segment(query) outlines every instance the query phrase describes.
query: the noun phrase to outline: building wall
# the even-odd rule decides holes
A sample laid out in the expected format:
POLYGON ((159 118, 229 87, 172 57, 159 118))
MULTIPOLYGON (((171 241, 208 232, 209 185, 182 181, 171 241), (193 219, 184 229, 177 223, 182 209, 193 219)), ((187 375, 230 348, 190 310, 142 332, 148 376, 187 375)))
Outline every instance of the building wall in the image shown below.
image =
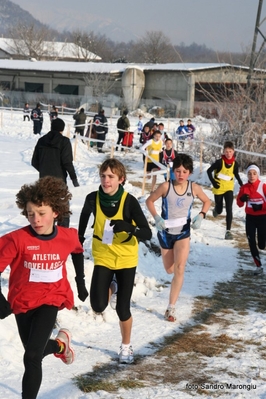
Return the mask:
MULTIPOLYGON (((98 79, 95 73, 67 72, 63 72, 16 70, 6 70, 0 69, 0 82, 9 81, 11 90, 25 90, 25 83, 43 83, 43 92, 52 94, 58 85, 71 85, 78 86, 78 96, 84 96, 86 87, 90 88, 89 92, 94 92, 93 87, 97 82, 105 86, 105 90, 99 90, 97 96, 102 96, 111 95, 122 96, 129 110, 136 109, 140 103, 146 103, 148 108, 156 104, 156 100, 166 107, 169 105, 177 117, 193 117, 195 96, 195 83, 239 83, 246 84, 248 69, 235 68, 232 66, 225 68, 204 69, 200 70, 166 70, 163 66, 161 70, 147 69, 141 69, 141 67, 128 65, 124 71, 118 70, 107 75, 101 74, 100 79, 98 74, 98 79), (86 82, 85 76, 89 77, 86 82)), ((85 97, 90 101, 88 92, 85 97)))
POLYGON ((187 100, 187 82, 190 76, 186 73, 183 74, 178 71, 145 71, 145 88, 143 94, 143 98, 163 98, 167 97, 180 100, 187 100))

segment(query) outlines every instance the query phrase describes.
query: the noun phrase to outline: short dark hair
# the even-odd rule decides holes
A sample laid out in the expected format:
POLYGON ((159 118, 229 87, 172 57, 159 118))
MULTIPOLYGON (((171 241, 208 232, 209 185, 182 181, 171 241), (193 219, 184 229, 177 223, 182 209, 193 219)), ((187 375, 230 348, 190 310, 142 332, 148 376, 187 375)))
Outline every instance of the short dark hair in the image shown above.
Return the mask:
POLYGON ((181 166, 182 166, 191 173, 193 173, 193 161, 192 157, 186 154, 182 153, 179 153, 173 161, 173 170, 181 166))
POLYGON ((229 148, 234 150, 234 143, 231 141, 225 141, 223 148, 224 149, 229 148))
POLYGON ((61 132, 63 132, 65 127, 65 122, 60 118, 55 118, 57 119, 53 119, 51 125, 51 130, 61 132))
POLYGON ((154 138, 154 137, 158 132, 161 136, 162 134, 163 133, 159 130, 155 130, 152 135, 152 138, 154 138))

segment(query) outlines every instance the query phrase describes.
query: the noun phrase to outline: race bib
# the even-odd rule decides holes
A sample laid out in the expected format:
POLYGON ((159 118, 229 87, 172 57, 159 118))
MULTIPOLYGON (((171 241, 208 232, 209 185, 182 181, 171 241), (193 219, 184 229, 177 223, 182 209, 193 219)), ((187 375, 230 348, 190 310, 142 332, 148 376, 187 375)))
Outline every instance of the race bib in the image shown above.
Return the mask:
POLYGON ((187 218, 185 217, 181 218, 179 218, 167 220, 165 220, 165 227, 168 228, 176 227, 185 225, 187 222, 187 218))
POLYGON ((232 179, 230 176, 222 174, 223 173, 219 173, 218 176, 218 178, 222 180, 229 181, 232 179))
POLYGON ((102 243, 109 245, 112 245, 114 233, 113 230, 113 226, 110 226, 110 220, 106 219, 104 227, 104 230, 102 239, 102 243))
POLYGON ((46 270, 34 269, 30 269, 30 276, 29 281, 32 282, 38 282, 51 283, 56 282, 62 279, 62 271, 63 267, 62 266, 54 270, 46 270))

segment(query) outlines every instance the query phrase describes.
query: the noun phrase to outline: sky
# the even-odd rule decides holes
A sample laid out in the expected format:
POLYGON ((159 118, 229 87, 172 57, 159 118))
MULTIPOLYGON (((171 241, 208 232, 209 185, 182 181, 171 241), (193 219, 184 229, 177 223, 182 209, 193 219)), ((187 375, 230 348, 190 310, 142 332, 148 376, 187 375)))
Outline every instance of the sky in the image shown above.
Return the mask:
MULTIPOLYGON (((171 323, 164 320, 163 316, 168 303, 169 279, 163 268, 161 258, 156 256, 141 242, 139 246, 139 262, 132 299, 133 330, 131 342, 135 353, 144 356, 152 362, 154 347, 151 342, 158 343, 169 334, 182 331, 193 323, 192 310, 196 296, 211 296, 217 282, 232 280, 234 273, 241 267, 247 274, 255 269, 249 255, 247 263, 239 259, 238 249, 234 247, 234 241, 224 241, 224 215, 216 219, 206 217, 200 230, 191 230, 191 248, 185 273, 185 280, 177 305, 177 323, 171 323)), ((117 354, 120 344, 120 337, 117 314, 108 306, 103 316, 99 316, 95 319, 88 299, 83 303, 77 297, 74 268, 69 259, 67 263, 68 277, 74 292, 76 310, 63 310, 59 312, 58 323, 51 336, 56 337, 59 326, 71 329, 76 358, 73 364, 68 366, 53 356, 47 356, 43 362, 43 380, 38 399, 136 399, 191 399, 190 391, 184 390, 188 381, 182 381, 177 385, 161 385, 131 390, 120 389, 116 394, 103 391, 92 393, 81 392, 74 384, 72 378, 82 373, 91 372, 94 365, 99 367, 107 363, 111 367, 117 360, 117 354)), ((266 361, 261 350, 265 345, 265 327, 266 315, 251 309, 241 314, 229 309, 222 325, 218 322, 204 327, 214 337, 223 333, 236 340, 250 342, 240 351, 234 352, 226 351, 219 356, 203 359, 207 372, 212 377, 206 383, 213 383, 218 380, 234 384, 257 384, 251 396, 241 390, 229 391, 218 397, 229 399, 249 398, 262 399, 266 397, 266 361), (257 345, 252 345, 251 340, 255 341, 257 345)), ((0 183, 0 235, 5 234, 28 224, 16 206, 14 197, 22 185, 37 180, 39 174, 30 164, 34 146, 38 138, 32 134, 32 122, 22 122, 22 112, 0 111, 0 156, 1 160, 0 183)), ((106 154, 99 154, 93 149, 89 149, 79 141, 71 140, 75 157, 75 166, 80 186, 75 188, 69 180, 69 187, 73 195, 71 203, 71 227, 77 227, 80 213, 86 196, 90 191, 97 190, 99 185, 98 166, 110 153, 110 145, 117 136, 115 118, 109 120, 109 132, 107 136, 107 143, 104 147, 106 154)), ((23 372, 22 356, 23 352, 13 314, 0 322, 0 399, 20 399, 21 379, 23 372)), ((124 188, 139 199, 143 211, 151 225, 154 245, 158 245, 155 227, 143 201, 148 195, 148 191, 142 196, 141 188, 135 187, 130 182, 133 178, 142 183, 143 170, 142 154, 135 148, 126 153, 116 153, 117 158, 132 168, 124 188)), ((84 246, 86 258, 85 263, 86 284, 89 289, 93 265, 91 258, 91 243, 92 229, 88 227, 84 246)), ((201 172, 197 161, 192 179, 204 185, 203 189, 210 198, 212 197, 206 170, 209 165, 204 164, 201 172)), ((212 128, 203 118, 198 117, 193 120, 196 127, 195 138, 201 133, 207 138, 212 128)), ((231 230, 235 236, 239 229, 244 232, 244 210, 237 207, 234 201, 233 213, 238 225, 231 230)), ((7 295, 8 289, 9 267, 2 274, 2 292, 7 295)), ((178 124, 177 120, 163 120, 170 136, 178 124)), ((72 115, 62 116, 71 132, 71 138, 74 131, 72 115)), ((43 133, 48 132, 50 124, 48 114, 44 113, 43 133)), ((200 204, 195 201, 192 217, 200 211, 200 204)), ((131 127, 137 126, 137 118, 129 116, 131 127)), ((214 396, 212 390, 203 397, 209 399, 214 396)), ((156 201, 156 210, 160 213, 160 201, 156 201)), ((138 136, 134 134, 134 147, 138 142, 138 136)), ((163 182, 163 177, 159 174, 158 183, 163 182)), ((246 182, 246 175, 241 173, 242 180, 246 182)), ((123 366, 122 370, 126 371, 131 366, 123 366)), ((185 143, 185 150, 189 152, 189 145, 185 143)), ((236 182, 235 194, 239 188, 236 182)), ((262 175, 262 180, 266 182, 266 177, 262 175)))
MULTIPOLYGON (((156 0, 150 1, 136 0, 130 2, 119 0, 104 0, 97 2, 90 0, 63 0, 39 2, 36 8, 36 0, 12 0, 22 8, 30 12, 34 17, 56 29, 87 29, 90 23, 93 28, 105 33, 116 41, 122 41, 136 40, 145 35, 146 31, 160 30, 168 37, 174 45, 183 43, 187 45, 194 43, 205 45, 215 51, 240 52, 251 48, 254 32, 259 0, 156 0)), ((266 2, 264 2, 260 20, 266 17, 266 2)), ((261 26, 262 33, 266 36, 266 21, 261 26)))

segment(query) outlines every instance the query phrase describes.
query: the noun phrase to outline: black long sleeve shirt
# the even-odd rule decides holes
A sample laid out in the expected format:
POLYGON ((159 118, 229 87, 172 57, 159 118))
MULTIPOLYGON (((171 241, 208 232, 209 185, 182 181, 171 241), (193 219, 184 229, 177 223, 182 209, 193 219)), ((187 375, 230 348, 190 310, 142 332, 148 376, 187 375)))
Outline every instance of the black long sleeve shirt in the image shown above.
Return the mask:
MULTIPOLYGON (((212 172, 214 172, 215 177, 222 168, 222 158, 221 158, 217 160, 207 169, 207 171, 208 177, 212 184, 215 183, 214 176, 213 178, 212 172)), ((233 172, 235 177, 237 180, 240 186, 244 185, 239 175, 239 167, 237 161, 235 161, 233 172)), ((229 168, 232 166, 225 163, 225 167, 228 168, 229 168)))
MULTIPOLYGON (((152 233, 147 221, 146 217, 144 215, 139 203, 135 197, 128 193, 124 203, 123 214, 123 220, 129 223, 135 222, 137 228, 133 235, 139 240, 143 241, 150 240, 152 236, 152 233)), ((97 191, 89 193, 85 200, 83 208, 80 215, 78 231, 81 242, 83 242, 85 238, 84 238, 89 219, 91 214, 97 217, 96 212, 96 197, 97 191)), ((100 205, 102 210, 107 217, 111 219, 117 212, 120 204, 120 200, 114 207, 105 207, 100 205)))

